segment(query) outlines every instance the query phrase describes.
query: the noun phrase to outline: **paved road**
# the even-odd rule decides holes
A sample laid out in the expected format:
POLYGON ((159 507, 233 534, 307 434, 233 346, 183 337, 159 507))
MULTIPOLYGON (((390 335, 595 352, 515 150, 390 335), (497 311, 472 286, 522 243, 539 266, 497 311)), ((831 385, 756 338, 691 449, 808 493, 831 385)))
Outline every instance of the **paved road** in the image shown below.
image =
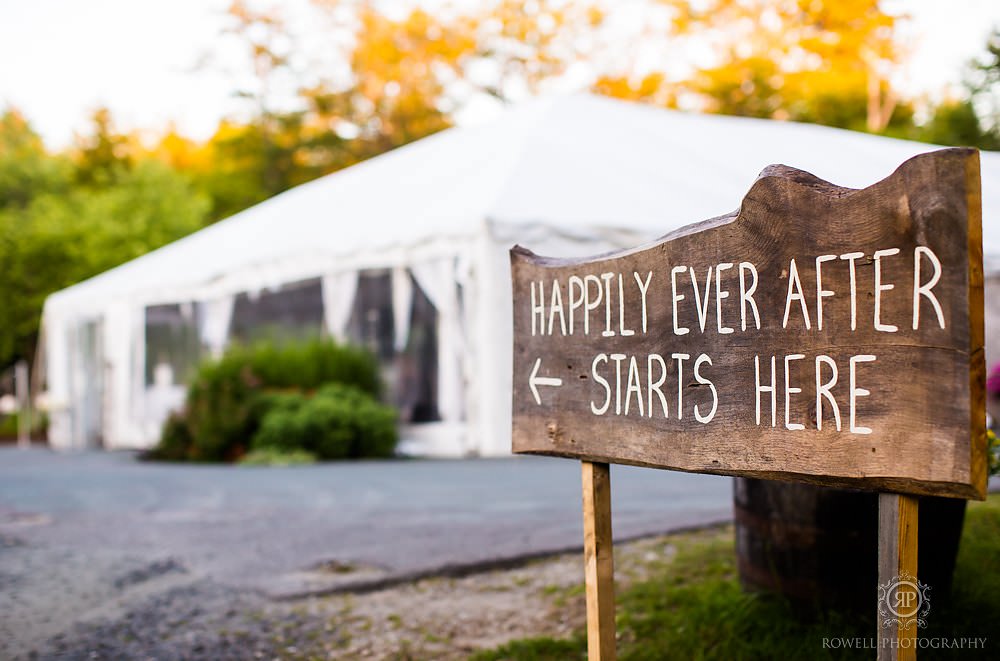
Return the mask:
MULTIPOLYGON (((581 546, 582 541, 579 464, 570 460, 530 457, 485 460, 360 462, 287 468, 171 465, 143 463, 126 453, 57 454, 43 449, 22 450, 0 447, 0 614, 0 638, 29 626, 34 638, 52 635, 80 617, 115 616, 113 605, 125 594, 141 597, 186 581, 203 580, 280 597, 381 581, 452 566, 466 566, 581 546)), ((725 478, 616 466, 612 470, 615 538, 632 537, 731 518, 731 483, 725 478)))

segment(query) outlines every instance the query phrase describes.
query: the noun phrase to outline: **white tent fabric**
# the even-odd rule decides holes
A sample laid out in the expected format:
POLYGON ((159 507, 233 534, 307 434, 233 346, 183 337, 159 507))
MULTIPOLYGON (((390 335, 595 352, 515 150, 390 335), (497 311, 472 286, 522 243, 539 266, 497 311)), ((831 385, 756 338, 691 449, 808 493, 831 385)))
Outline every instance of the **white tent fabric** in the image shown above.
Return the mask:
POLYGON ((394 347, 395 351, 401 351, 406 347, 409 334, 409 319, 413 293, 412 282, 407 268, 397 266, 392 272, 392 295, 394 327, 394 347))
MULTIPOLYGON (((143 447, 155 442, 156 416, 145 409, 143 308, 162 303, 223 301, 240 293, 258 291, 310 278, 322 278, 325 325, 333 336, 344 338, 360 268, 389 269, 398 284, 407 269, 438 310, 440 414, 450 440, 438 442, 428 427, 413 432, 418 452, 501 454, 509 449, 510 297, 507 251, 514 242, 552 256, 579 256, 633 246, 688 224, 736 209, 758 173, 769 164, 781 163, 800 168, 840 186, 865 187, 887 176, 905 160, 934 146, 805 124, 675 112, 586 95, 539 99, 511 110, 491 124, 450 129, 289 191, 210 227, 50 297, 45 304, 47 379, 52 402, 52 443, 60 448, 80 445, 73 432, 82 404, 70 371, 80 367, 69 340, 83 322, 101 321, 106 364, 102 440, 109 447, 143 447)), ((1000 153, 982 153, 984 236, 987 274, 1000 274, 1000 153)), ((397 349, 406 345, 403 311, 411 297, 400 283, 394 290, 397 349)), ((205 320, 206 343, 216 347, 222 311, 205 320)))
POLYGON ((225 347, 235 301, 235 297, 230 294, 203 303, 203 313, 199 330, 200 339, 208 348, 211 356, 217 358, 221 355, 225 347))
POLYGON ((346 332, 354 299, 358 276, 357 271, 351 270, 332 274, 328 273, 323 275, 321 281, 324 312, 324 322, 330 335, 340 342, 347 339, 346 332))
POLYGON ((417 283, 428 297, 439 313, 439 344, 438 369, 439 407, 442 420, 447 423, 456 423, 462 420, 462 393, 461 364, 464 346, 461 334, 457 296, 454 259, 444 258, 428 263, 417 263, 412 266, 412 271, 417 283))

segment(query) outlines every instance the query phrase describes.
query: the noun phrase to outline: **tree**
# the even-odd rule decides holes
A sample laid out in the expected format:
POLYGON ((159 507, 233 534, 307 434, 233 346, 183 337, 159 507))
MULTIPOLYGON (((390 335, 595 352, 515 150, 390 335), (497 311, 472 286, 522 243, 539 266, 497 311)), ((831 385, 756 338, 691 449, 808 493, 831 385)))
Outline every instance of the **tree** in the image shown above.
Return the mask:
POLYGON ((911 131, 909 137, 937 144, 953 146, 973 146, 982 149, 995 150, 1000 149, 1000 29, 994 29, 987 41, 984 55, 969 62, 964 73, 964 94, 957 97, 951 96, 931 107, 928 120, 911 131))
POLYGON ((207 145, 206 156, 211 168, 195 168, 194 181, 213 198, 212 218, 222 218, 288 188, 452 126, 452 113, 477 92, 505 100, 537 91, 544 82, 565 72, 584 52, 581 35, 601 23, 603 16, 593 5, 555 0, 495 0, 484 7, 466 11, 447 4, 432 11, 416 6, 401 13, 384 11, 379 3, 337 0, 315 0, 314 4, 330 23, 328 46, 341 60, 309 78, 296 64, 308 58, 278 12, 253 8, 244 0, 234 0, 227 11, 231 23, 225 34, 238 40, 254 74, 235 94, 250 102, 248 120, 226 119, 207 145))
POLYGON ((305 137, 302 125, 304 118, 303 113, 272 113, 266 125, 256 121, 246 124, 225 120, 220 123, 215 133, 205 146, 205 164, 192 171, 192 178, 197 188, 207 194, 212 200, 210 217, 213 221, 224 218, 299 184, 304 183, 324 173, 323 169, 310 162, 305 156, 305 137))
POLYGON ((0 210, 23 208, 41 191, 64 191, 71 183, 71 166, 67 159, 49 156, 40 136, 33 131, 25 117, 15 108, 6 108, 0 116, 0 210))
POLYGON ((122 173, 134 164, 135 139, 116 131, 110 109, 100 106, 91 115, 91 132, 77 137, 74 157, 77 179, 82 184, 93 186, 106 185, 115 181, 122 173))
POLYGON ((985 57, 974 62, 974 67, 981 75, 981 80, 971 86, 978 92, 985 92, 993 94, 1000 94, 1000 27, 994 29, 987 40, 985 57))
MULTIPOLYGON (((212 140, 213 157, 226 166, 241 164, 246 167, 237 168, 239 176, 248 187, 243 199, 251 204, 279 193, 314 176, 300 176, 297 170, 296 154, 301 133, 302 113, 295 109, 281 109, 281 97, 295 94, 296 76, 292 68, 294 42, 282 17, 277 11, 252 10, 244 0, 234 0, 227 9, 230 25, 225 32, 236 37, 245 48, 253 73, 253 83, 236 90, 235 95, 251 102, 250 122, 242 127, 231 121, 223 122, 212 140)), ((233 204, 221 204, 218 211, 229 211, 233 204)))
POLYGON ((946 146, 973 146, 983 149, 1000 149, 1000 136, 996 130, 984 129, 971 98, 954 100, 947 100, 939 104, 934 108, 929 120, 917 130, 914 137, 923 141, 946 146))
POLYGON ((202 227, 209 201, 194 190, 186 177, 153 160, 136 161, 126 168, 113 150, 105 148, 114 132, 106 129, 104 137, 89 136, 80 143, 94 147, 77 158, 82 167, 75 171, 68 158, 47 153, 37 135, 16 111, 7 111, 0 119, 0 248, 0 348, 0 366, 5 366, 20 358, 33 358, 43 301, 49 294, 142 254, 202 227))
POLYGON ((470 16, 466 23, 474 39, 473 49, 462 58, 463 81, 505 102, 527 94, 536 95, 546 83, 566 73, 573 64, 587 60, 594 53, 596 32, 604 23, 605 15, 596 2, 569 2, 557 0, 499 0, 470 16))
POLYGON ((388 16, 370 4, 364 3, 339 21, 340 29, 351 32, 352 40, 344 55, 349 67, 348 75, 330 76, 300 91, 307 107, 305 126, 308 132, 306 144, 330 170, 337 169, 431 134, 451 125, 446 107, 446 86, 457 77, 461 58, 474 46, 461 20, 446 20, 416 7, 398 19, 388 16))
POLYGON ((468 37, 455 28, 455 24, 443 24, 421 9, 414 9, 399 21, 391 19, 367 5, 361 9, 355 44, 350 57, 353 80, 350 103, 355 115, 353 123, 361 130, 358 138, 366 143, 365 156, 383 152, 448 127, 450 123, 440 106, 447 76, 456 74, 458 60, 472 47, 468 37))
POLYGON ((694 4, 685 0, 660 0, 670 13, 669 27, 658 35, 663 43, 709 45, 714 56, 680 77, 652 70, 637 77, 636 72, 604 73, 594 87, 597 91, 673 107, 684 106, 717 113, 803 121, 883 132, 894 122, 907 122, 911 109, 901 106, 887 80, 904 55, 896 31, 905 18, 886 13, 878 0, 708 0, 694 4))
POLYGON ((624 100, 644 103, 667 108, 678 108, 678 87, 669 83, 664 73, 660 72, 652 72, 637 77, 626 74, 605 73, 598 77, 592 85, 591 90, 598 94, 624 100))
POLYGON ((373 3, 349 3, 319 0, 318 4, 328 9, 338 28, 354 36, 343 57, 350 64, 348 76, 330 77, 302 92, 308 105, 306 126, 335 127, 343 139, 334 146, 340 155, 351 154, 355 160, 374 155, 450 126, 452 114, 476 94, 486 94, 503 102, 537 93, 545 83, 565 73, 573 64, 586 58, 589 33, 600 25, 604 17, 594 4, 558 0, 496 0, 471 10, 461 10, 450 4, 431 12, 418 6, 399 16, 388 15, 373 3))
POLYGON ((985 48, 986 52, 982 58, 977 58, 973 63, 972 80, 967 83, 972 104, 977 107, 986 140, 987 149, 1000 149, 1000 27, 995 27, 989 37, 985 48))

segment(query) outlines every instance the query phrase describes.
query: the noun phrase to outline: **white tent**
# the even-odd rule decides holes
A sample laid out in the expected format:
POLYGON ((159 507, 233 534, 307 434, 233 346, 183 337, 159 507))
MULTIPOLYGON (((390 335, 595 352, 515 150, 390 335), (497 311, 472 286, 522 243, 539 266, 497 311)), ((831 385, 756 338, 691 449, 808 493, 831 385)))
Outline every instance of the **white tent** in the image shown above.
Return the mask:
MULTIPOLYGON (((758 173, 770 163, 790 164, 841 186, 864 187, 884 178, 909 157, 935 148, 929 145, 804 124, 675 112, 585 95, 531 101, 487 125, 451 129, 289 191, 176 242, 49 297, 43 315, 45 370, 50 410, 50 442, 58 448, 80 447, 101 440, 106 448, 147 447, 154 444, 167 411, 182 401, 183 387, 167 366, 152 365, 147 344, 150 309, 173 303, 186 315, 197 306, 197 339, 204 353, 218 354, 232 331, 234 300, 313 279, 321 290, 323 327, 337 337, 348 337, 361 274, 379 272, 392 284, 393 342, 397 351, 405 345, 414 289, 418 289, 435 308, 437 421, 404 428, 409 450, 432 455, 501 454, 508 453, 511 344, 508 248, 518 242, 543 255, 580 256, 638 244, 687 224, 736 209, 758 173)), ((982 154, 984 225, 987 274, 1000 274, 1000 153, 982 154)))

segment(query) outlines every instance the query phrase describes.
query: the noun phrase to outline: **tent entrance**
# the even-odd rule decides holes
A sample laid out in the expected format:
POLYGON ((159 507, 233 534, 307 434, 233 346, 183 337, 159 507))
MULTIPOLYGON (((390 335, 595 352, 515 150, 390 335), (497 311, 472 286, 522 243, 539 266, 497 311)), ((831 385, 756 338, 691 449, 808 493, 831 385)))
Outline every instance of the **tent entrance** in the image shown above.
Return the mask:
POLYGON ((83 448, 94 448, 103 446, 103 427, 105 400, 104 328, 101 320, 84 321, 72 328, 72 342, 71 346, 75 345, 75 351, 71 351, 71 388, 74 395, 71 408, 71 417, 74 437, 83 448))
POLYGON ((401 423, 432 423, 441 419, 438 407, 438 312, 410 273, 396 274, 387 269, 363 271, 359 274, 352 308, 346 331, 348 340, 366 348, 378 359, 387 391, 387 399, 399 409, 401 423))

